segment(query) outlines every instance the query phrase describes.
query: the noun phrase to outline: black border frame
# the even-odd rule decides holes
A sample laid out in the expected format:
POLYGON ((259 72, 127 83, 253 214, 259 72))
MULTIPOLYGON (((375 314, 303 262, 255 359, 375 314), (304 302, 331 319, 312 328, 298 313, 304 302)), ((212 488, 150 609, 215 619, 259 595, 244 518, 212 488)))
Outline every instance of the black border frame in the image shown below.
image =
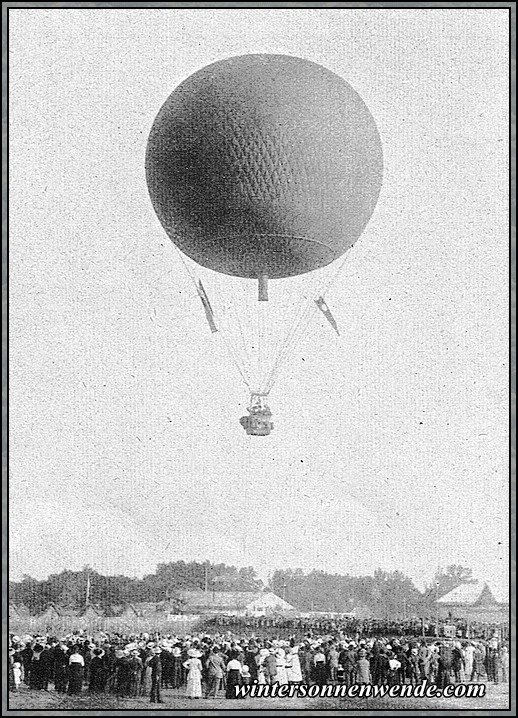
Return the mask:
MULTIPOLYGON (((256 2, 251 3, 227 2, 163 2, 157 3, 117 2, 77 3, 55 2, 2 2, 2 328, 2 539, 2 715, 81 715, 85 711, 66 709, 32 710, 9 710, 8 701, 4 699, 4 690, 7 685, 7 647, 9 631, 8 624, 8 557, 9 525, 8 508, 8 344, 9 288, 8 275, 9 259, 8 206, 9 199, 8 162, 9 119, 8 104, 9 70, 9 10, 22 9, 166 9, 316 9, 386 9, 403 11, 407 9, 507 9, 509 28, 509 109, 510 113, 509 134, 510 163, 509 178, 509 301, 510 397, 509 420, 510 437, 509 448, 509 529, 510 547, 509 580, 511 598, 509 611, 510 643, 509 708, 484 711, 483 709, 463 710, 444 709, 402 710, 398 705, 392 710, 303 710, 304 715, 342 715, 348 713, 360 715, 391 715, 394 711, 406 715, 470 715, 475 714, 516 716, 516 698, 511 689, 516 686, 516 409, 516 159, 515 151, 516 111, 516 2, 493 3, 489 2, 422 2, 409 4, 392 2, 298 2, 294 3, 256 2)), ((247 709, 243 706, 235 709, 190 709, 188 715, 233 715, 238 712, 253 715, 298 715, 300 711, 284 709, 261 710, 247 709)), ((126 709, 92 710, 95 715, 111 715, 144 713, 148 715, 184 715, 186 711, 163 708, 163 710, 126 709)))

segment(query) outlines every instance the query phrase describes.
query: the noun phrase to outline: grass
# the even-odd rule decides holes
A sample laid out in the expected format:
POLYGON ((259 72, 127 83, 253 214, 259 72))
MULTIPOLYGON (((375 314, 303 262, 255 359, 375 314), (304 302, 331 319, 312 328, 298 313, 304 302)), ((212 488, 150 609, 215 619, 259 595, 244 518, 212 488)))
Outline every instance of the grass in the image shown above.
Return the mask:
POLYGON ((23 685, 19 693, 9 693, 9 709, 18 711, 37 710, 53 711, 78 710, 83 712, 105 710, 136 710, 140 712, 151 710, 203 711, 224 710, 293 710, 297 711, 334 710, 360 711, 365 710, 472 710, 476 711, 505 710, 509 708, 509 691, 508 684, 487 684, 487 695, 482 698, 397 698, 342 699, 302 698, 261 698, 234 700, 228 700, 224 698, 191 700, 185 697, 182 691, 166 690, 162 692, 163 704, 151 704, 149 698, 119 699, 111 695, 91 696, 85 691, 81 696, 67 696, 52 691, 32 691, 23 685))

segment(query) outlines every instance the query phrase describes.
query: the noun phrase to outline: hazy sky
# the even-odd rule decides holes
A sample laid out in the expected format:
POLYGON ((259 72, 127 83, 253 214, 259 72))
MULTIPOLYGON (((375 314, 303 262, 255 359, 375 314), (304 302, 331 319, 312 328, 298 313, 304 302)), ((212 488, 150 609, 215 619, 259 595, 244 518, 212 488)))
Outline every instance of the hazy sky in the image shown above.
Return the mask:
POLYGON ((255 566, 263 578, 272 568, 288 566, 364 575, 378 567, 404 570, 422 587, 437 567, 457 563, 472 567, 475 575, 504 588, 508 572, 507 331, 507 10, 229 10, 11 9, 10 378, 10 573, 38 576, 88 564, 103 572, 137 575, 153 571, 157 562, 193 558, 255 566), (328 299, 343 333, 339 341, 328 325, 319 326, 295 355, 270 396, 276 430, 267 438, 247 437, 238 421, 249 398, 234 367, 208 331, 199 300, 152 210, 144 178, 144 151, 150 127, 161 104, 176 85, 200 67, 228 56, 258 52, 283 53, 313 60, 343 76, 360 93, 376 119, 384 147, 385 179, 376 212, 328 299))

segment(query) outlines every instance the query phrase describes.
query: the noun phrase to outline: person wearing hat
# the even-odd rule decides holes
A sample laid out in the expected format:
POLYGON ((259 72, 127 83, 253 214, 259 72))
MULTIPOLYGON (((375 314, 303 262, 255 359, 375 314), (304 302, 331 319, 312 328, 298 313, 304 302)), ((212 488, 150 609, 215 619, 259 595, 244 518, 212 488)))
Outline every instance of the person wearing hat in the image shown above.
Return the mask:
POLYGON ((430 651, 427 644, 425 640, 422 640, 420 645, 418 649, 418 659, 420 675, 420 679, 421 681, 427 678, 429 671, 430 651))
POLYGON ((268 654, 264 658, 263 663, 263 667, 264 675, 266 683, 271 685, 276 682, 277 668, 277 661, 275 653, 275 648, 272 647, 268 649, 268 654))
POLYGON ((141 679, 143 668, 143 664, 140 655, 140 651, 135 643, 135 647, 131 649, 129 658, 128 659, 129 681, 129 697, 138 697, 140 693, 141 679))
MULTIPOLYGON (((420 675, 419 658, 419 649, 416 647, 410 649, 409 653, 406 654, 407 663, 406 666, 406 677, 409 677, 411 685, 415 685, 418 683, 420 675)), ((399 653, 398 656, 399 659, 399 653)))
POLYGON ((67 688, 68 674, 68 665, 69 661, 68 648, 65 639, 62 639, 59 644, 55 647, 53 652, 54 680, 54 687, 56 692, 61 693, 65 693, 67 688))
POLYGON ((321 645, 315 646, 315 652, 313 658, 314 667, 315 675, 315 683, 318 685, 325 685, 327 677, 326 674, 326 657, 322 649, 321 645))
POLYGON ((294 646, 286 649, 286 669, 288 681, 289 684, 297 684, 301 683, 303 678, 301 668, 299 656, 299 650, 298 646, 294 646))
POLYGON ((356 682, 359 684, 370 684, 372 680, 370 669, 370 663, 368 659, 366 650, 363 648, 358 651, 358 659, 356 669, 357 670, 356 677, 356 682))
POLYGON ((329 679, 331 684, 335 685, 337 681, 339 662, 339 653, 334 642, 332 642, 327 653, 327 662, 329 679))
POLYGON ((251 683, 257 682, 258 678, 258 662, 259 650, 254 639, 251 639, 245 649, 244 654, 244 660, 250 671, 251 683))
POLYGON ((437 678, 437 685, 442 689, 451 683, 451 676, 453 668, 453 652, 452 647, 449 641, 445 641, 441 643, 439 651, 439 666, 437 678))
POLYGON ((288 682, 286 667, 285 652, 283 648, 278 647, 275 654, 276 658, 276 683, 283 685, 287 684, 288 682))
POLYGON ((172 645, 170 639, 163 638, 160 646, 162 649, 161 659, 162 665, 162 688, 167 689, 172 688, 173 657, 172 652, 172 645))
POLYGON ((158 647, 153 648, 153 655, 149 662, 149 665, 151 669, 151 679, 150 702, 153 703, 163 703, 160 690, 161 686, 162 667, 161 660, 161 648, 157 646, 158 647))
POLYGON ((22 646, 20 654, 22 660, 24 677, 23 680, 25 684, 30 685, 30 672, 33 653, 31 645, 32 641, 32 636, 24 635, 22 642, 22 646))
POLYGON ((193 699, 201 698, 202 694, 201 678, 202 664, 200 658, 202 654, 196 648, 192 648, 187 651, 188 659, 183 664, 184 668, 188 671, 187 678, 186 697, 193 699))
POLYGON ((151 671, 150 662, 153 656, 152 648, 148 648, 146 644, 141 648, 140 655, 143 665, 143 669, 141 675, 141 683, 139 691, 139 695, 142 697, 149 697, 151 689, 151 671))
POLYGON ((473 657, 475 650, 475 648, 472 641, 466 641, 463 647, 464 667, 465 680, 470 681, 473 670, 473 657))
POLYGON ((183 663, 181 642, 177 642, 172 648, 171 655, 171 674, 170 678, 171 686, 174 690, 180 689, 183 683, 183 663))
POLYGON ((299 646, 299 658, 303 675, 303 680, 306 685, 310 685, 313 683, 314 673, 314 669, 313 656, 309 642, 306 640, 299 646))
POLYGON ((260 648, 256 659, 257 663, 257 681, 260 686, 266 684, 266 680, 264 668, 264 661, 265 657, 269 655, 269 649, 264 647, 260 648))
POLYGON ((104 693, 108 675, 105 651, 100 648, 93 648, 93 656, 90 663, 89 684, 89 689, 90 693, 104 693))
POLYGON ((130 677, 131 673, 129 665, 129 651, 120 647, 115 652, 115 661, 114 665, 115 679, 115 687, 116 695, 120 698, 126 697, 129 695, 130 683, 130 677))
POLYGON ((41 642, 37 642, 33 647, 32 652, 32 657, 30 667, 30 688, 38 690, 47 690, 50 671, 50 659, 49 652, 41 642))
POLYGON ((217 647, 211 646, 209 649, 205 665, 207 677, 207 684, 205 698, 216 698, 225 672, 225 664, 217 647))
POLYGON ((357 658, 354 642, 350 642, 347 648, 340 652, 339 662, 343 665, 344 677, 344 681, 347 686, 351 685, 355 682, 355 678, 357 658))
POLYGON ((68 690, 68 695, 76 695, 81 693, 83 683, 84 671, 84 661, 83 657, 75 645, 70 651, 68 671, 69 671, 68 690))
MULTIPOLYGON (((233 652, 230 656, 230 659, 226 667, 226 673, 227 677, 226 684, 226 693, 225 695, 227 699, 236 699, 237 697, 235 690, 236 686, 240 686, 242 682, 242 677, 241 672, 242 666, 241 662, 237 659, 237 653, 233 652)), ((273 658, 275 661, 275 657, 273 654, 273 658)))
POLYGON ((428 668, 428 673, 427 677, 430 683, 436 683, 439 666, 439 650, 438 646, 434 645, 430 646, 430 650, 428 668))

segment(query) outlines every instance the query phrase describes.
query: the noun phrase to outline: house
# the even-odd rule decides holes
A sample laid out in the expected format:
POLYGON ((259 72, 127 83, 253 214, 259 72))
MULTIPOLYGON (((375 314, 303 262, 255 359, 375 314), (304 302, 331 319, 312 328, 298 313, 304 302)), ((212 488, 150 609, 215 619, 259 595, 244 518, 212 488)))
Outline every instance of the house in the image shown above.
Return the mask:
POLYGON ((438 599, 437 605, 440 618, 452 620, 459 619, 464 619, 470 622, 505 623, 509 622, 509 602, 508 597, 498 594, 492 590, 486 582, 480 581, 462 584, 438 599))
POLYGON ((371 609, 365 605, 358 605, 353 608, 351 612, 346 615, 353 617, 357 619, 369 619, 373 617, 373 613, 371 609))
POLYGON ((182 614, 213 615, 219 614, 241 616, 264 616, 279 613, 287 613, 297 611, 293 606, 272 592, 244 592, 188 590, 181 590, 177 592, 182 614))
POLYGON ((21 603, 16 605, 17 612, 19 617, 23 619, 28 618, 31 616, 31 611, 25 604, 21 603))
POLYGON ((47 621, 51 621, 56 620, 61 618, 72 617, 76 617, 78 613, 77 611, 68 607, 62 607, 52 602, 51 602, 44 611, 40 613, 38 617, 47 621))
POLYGON ((98 619, 103 617, 104 613, 101 608, 92 603, 88 603, 78 612, 78 617, 89 621, 98 619))
POLYGON ((107 614, 111 617, 115 617, 126 620, 131 620, 135 619, 139 617, 139 612, 135 606, 135 605, 131 603, 120 605, 113 605, 108 609, 107 614))

